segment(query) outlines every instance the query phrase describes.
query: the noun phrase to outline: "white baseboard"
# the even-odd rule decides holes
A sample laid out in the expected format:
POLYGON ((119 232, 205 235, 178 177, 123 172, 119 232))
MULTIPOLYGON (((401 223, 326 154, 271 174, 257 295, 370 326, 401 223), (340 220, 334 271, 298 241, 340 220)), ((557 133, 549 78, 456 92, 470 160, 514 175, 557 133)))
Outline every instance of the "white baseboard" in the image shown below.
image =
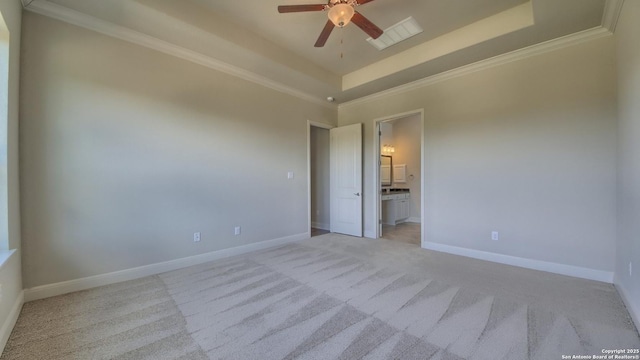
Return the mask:
POLYGON ((255 251, 290 243, 310 238, 310 232, 239 246, 168 261, 124 270, 77 279, 34 287, 24 290, 24 301, 31 301, 88 289, 92 288, 135 279, 170 271, 203 263, 243 254, 255 251))
POLYGON ((0 329, 0 354, 3 352, 10 335, 16 323, 21 310, 24 303, 24 291, 20 291, 9 314, 7 318, 0 329))
POLYGON ((629 293, 624 286, 622 286, 616 277, 614 280, 614 284, 624 303, 635 325, 637 330, 640 331, 640 307, 637 302, 635 303, 633 302, 631 297, 629 293))
POLYGON ((330 228, 329 224, 316 222, 311 222, 311 227, 314 228, 329 231, 330 229, 330 228))
POLYGON ((489 261, 536 270, 570 276, 609 283, 613 283, 613 272, 610 272, 575 266, 544 261, 524 258, 507 255, 488 252, 442 244, 429 242, 423 242, 422 247, 426 249, 464 256, 477 259, 489 261))
POLYGON ((377 234, 375 230, 373 231, 365 230, 364 233, 364 237, 367 238, 375 239, 377 238, 377 234))
POLYGON ((406 222, 415 223, 422 223, 421 218, 417 217, 411 217, 407 219, 406 222))

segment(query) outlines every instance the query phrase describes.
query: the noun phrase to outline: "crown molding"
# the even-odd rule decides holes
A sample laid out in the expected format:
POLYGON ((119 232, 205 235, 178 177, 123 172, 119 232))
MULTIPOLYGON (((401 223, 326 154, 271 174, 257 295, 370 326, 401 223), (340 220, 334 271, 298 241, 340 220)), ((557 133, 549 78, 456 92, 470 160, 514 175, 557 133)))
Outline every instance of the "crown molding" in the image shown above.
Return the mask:
POLYGON ((490 68, 520 60, 533 56, 553 51, 608 36, 612 35, 612 32, 601 26, 568 35, 503 54, 424 78, 370 95, 337 105, 339 109, 360 104, 367 103, 391 96, 404 93, 455 78, 490 68))
POLYGON ((336 109, 338 105, 328 103, 321 98, 255 73, 230 64, 192 50, 187 49, 157 38, 95 17, 45 0, 22 0, 25 9, 29 11, 109 36, 151 49, 216 70, 271 89, 331 109, 336 109))
POLYGON ((607 29, 612 33, 614 33, 619 19, 624 2, 624 0, 606 0, 604 9, 603 14, 602 22, 602 26, 607 29))
POLYGON ((610 35, 614 32, 620 15, 624 0, 606 0, 603 15, 601 26, 579 32, 480 61, 392 88, 343 103, 339 105, 328 103, 324 99, 302 91, 293 87, 200 53, 136 31, 45 0, 20 0, 26 10, 132 43, 152 49, 173 56, 231 75, 330 109, 338 109, 372 101, 385 97, 406 92, 450 79, 540 54, 585 42, 610 35))

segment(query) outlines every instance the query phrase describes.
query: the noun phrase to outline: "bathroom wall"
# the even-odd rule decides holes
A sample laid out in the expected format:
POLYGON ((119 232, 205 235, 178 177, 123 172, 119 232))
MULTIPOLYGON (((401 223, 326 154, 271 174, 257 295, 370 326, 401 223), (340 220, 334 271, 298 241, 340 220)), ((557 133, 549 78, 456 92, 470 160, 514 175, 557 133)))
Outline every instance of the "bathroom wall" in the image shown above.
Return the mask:
POLYGON ((399 188, 409 188, 411 195, 411 216, 409 221, 414 222, 421 222, 421 160, 420 156, 421 150, 421 135, 422 131, 421 116, 418 114, 392 121, 393 129, 391 142, 395 148, 393 156, 393 161, 394 165, 406 164, 406 182, 402 183, 394 182, 394 187, 399 188))

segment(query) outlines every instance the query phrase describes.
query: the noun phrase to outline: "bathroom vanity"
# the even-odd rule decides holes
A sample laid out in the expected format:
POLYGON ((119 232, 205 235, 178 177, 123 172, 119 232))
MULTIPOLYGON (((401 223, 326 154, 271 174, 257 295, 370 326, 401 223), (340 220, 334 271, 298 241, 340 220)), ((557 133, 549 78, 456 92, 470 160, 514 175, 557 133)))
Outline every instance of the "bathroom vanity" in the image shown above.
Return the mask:
POLYGON ((382 222, 386 225, 396 225, 399 223, 405 222, 410 216, 410 193, 408 189, 387 189, 382 194, 381 198, 382 202, 382 222))

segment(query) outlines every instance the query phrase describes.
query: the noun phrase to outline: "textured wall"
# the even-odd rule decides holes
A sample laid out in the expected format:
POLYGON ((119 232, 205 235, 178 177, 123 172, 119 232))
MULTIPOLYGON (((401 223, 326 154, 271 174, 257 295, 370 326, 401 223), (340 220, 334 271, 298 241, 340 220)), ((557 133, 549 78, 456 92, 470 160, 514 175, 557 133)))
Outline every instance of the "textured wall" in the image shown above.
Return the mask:
POLYGON ((21 145, 24 269, 25 288, 90 276, 307 232, 307 120, 329 123, 336 122, 336 111, 295 98, 240 79, 147 49, 27 12, 24 17, 22 86, 21 91, 21 145), (202 232, 202 242, 192 242, 193 232, 202 232), (242 235, 233 236, 233 227, 242 225, 242 235), (287 171, 295 171, 294 180, 287 180, 287 171))
POLYGON ((617 47, 619 138, 618 157, 618 242, 617 253, 616 282, 625 294, 628 300, 629 310, 635 313, 636 322, 640 321, 640 221, 640 154, 640 45, 637 38, 640 33, 640 1, 625 1, 616 32, 617 47), (629 262, 633 262, 633 276, 629 275, 629 262))
POLYGON ((373 120, 423 108, 425 113, 425 194, 426 209, 423 218, 426 241, 465 248, 612 272, 614 268, 616 227, 616 109, 615 50, 613 37, 608 37, 505 64, 409 91, 377 98, 373 101, 344 104, 339 108, 339 125, 364 122, 365 180, 365 233, 374 234, 372 165, 373 120), (491 230, 500 231, 500 241, 490 241, 491 230))

